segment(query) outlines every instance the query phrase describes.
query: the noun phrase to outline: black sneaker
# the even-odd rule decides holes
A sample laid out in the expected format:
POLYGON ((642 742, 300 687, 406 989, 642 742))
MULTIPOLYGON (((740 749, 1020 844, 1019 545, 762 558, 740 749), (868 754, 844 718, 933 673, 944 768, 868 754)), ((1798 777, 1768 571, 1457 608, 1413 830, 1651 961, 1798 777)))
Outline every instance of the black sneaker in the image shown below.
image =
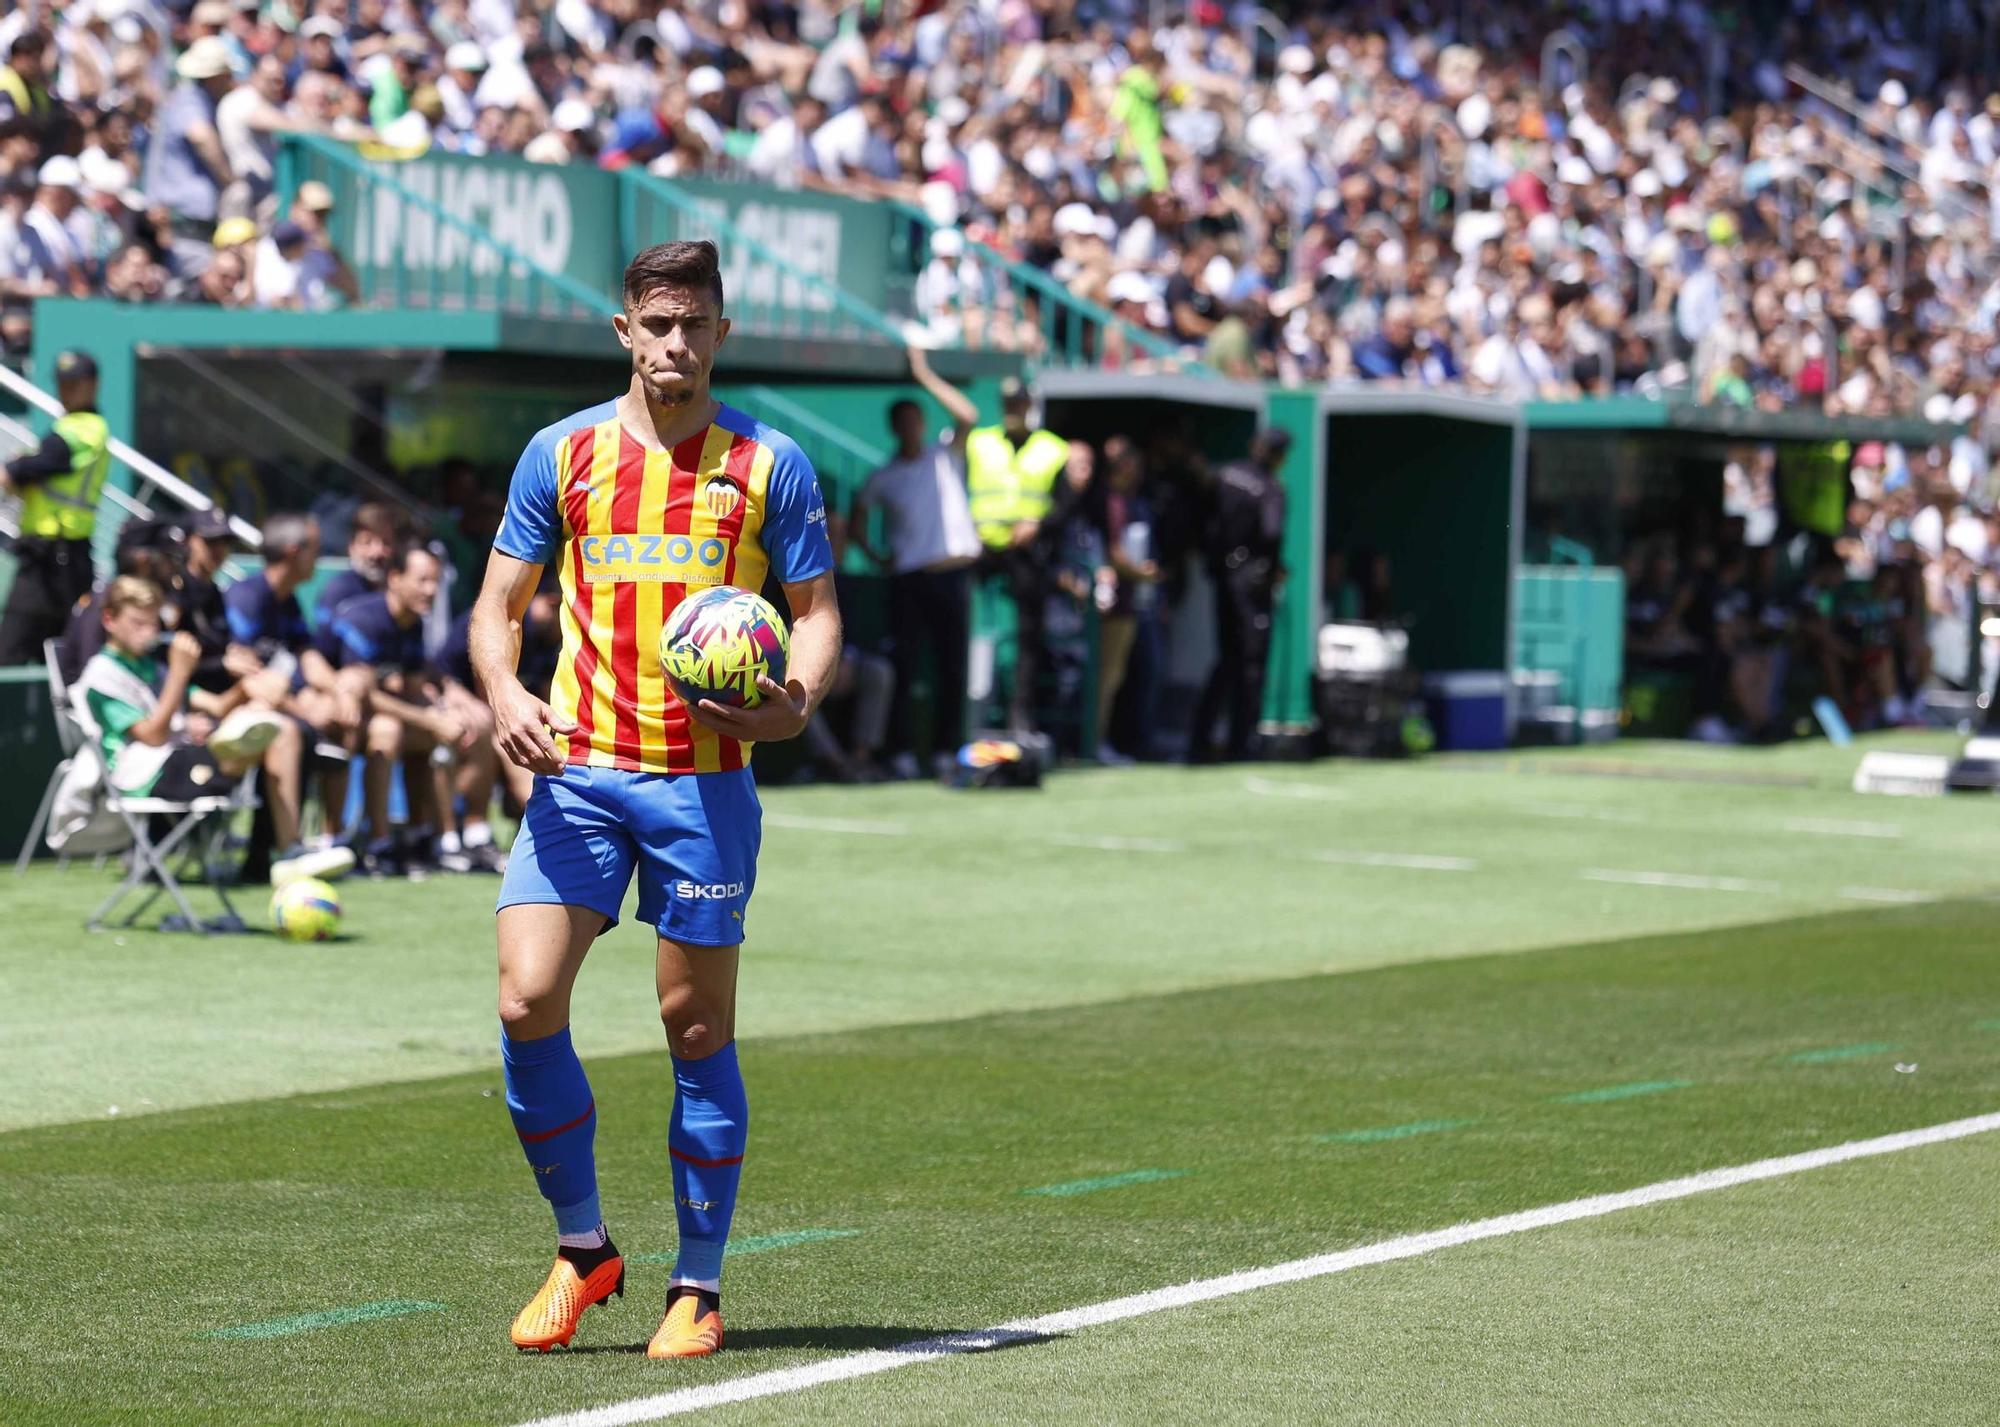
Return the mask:
POLYGON ((470 871, 497 875, 505 872, 508 860, 507 855, 494 844, 489 842, 465 850, 464 855, 470 863, 470 871))
POLYGON ((382 839, 368 843, 360 858, 360 870, 369 878, 378 880, 406 875, 407 867, 405 855, 393 840, 382 839))

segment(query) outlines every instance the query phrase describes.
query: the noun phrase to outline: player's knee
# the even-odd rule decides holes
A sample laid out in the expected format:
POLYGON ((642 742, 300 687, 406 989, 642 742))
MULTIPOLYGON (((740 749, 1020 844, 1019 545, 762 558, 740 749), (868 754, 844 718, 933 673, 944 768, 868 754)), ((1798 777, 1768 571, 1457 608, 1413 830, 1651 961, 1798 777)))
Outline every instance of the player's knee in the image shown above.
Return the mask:
POLYGON ((732 1033, 726 1018, 713 1006, 684 990, 676 989, 661 998, 661 1017, 673 1056, 682 1060, 702 1059, 717 1052, 730 1042, 732 1033))
POLYGON ((285 719, 280 731, 267 750, 264 761, 266 768, 277 768, 296 763, 301 754, 304 740, 298 724, 290 719, 285 719))
POLYGON ((504 1030, 512 1039, 528 1039, 554 1033, 566 1020, 566 1009, 561 1003, 561 999, 552 988, 532 989, 507 985, 503 982, 499 997, 498 1012, 504 1030))
POLYGON ((401 722, 392 716, 385 714, 375 714, 368 719, 366 736, 368 752, 377 756, 394 757, 401 751, 404 732, 401 722))

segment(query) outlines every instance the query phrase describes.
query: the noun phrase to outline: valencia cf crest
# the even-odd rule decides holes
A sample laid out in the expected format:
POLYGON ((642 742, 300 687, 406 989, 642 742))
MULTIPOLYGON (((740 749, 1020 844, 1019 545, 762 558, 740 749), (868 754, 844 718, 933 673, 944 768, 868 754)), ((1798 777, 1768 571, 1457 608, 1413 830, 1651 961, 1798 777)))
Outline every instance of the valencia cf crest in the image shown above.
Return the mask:
POLYGON ((704 497, 708 510, 717 519, 726 518, 735 510, 741 498, 740 488, 724 474, 718 473, 708 478, 704 488, 704 497))

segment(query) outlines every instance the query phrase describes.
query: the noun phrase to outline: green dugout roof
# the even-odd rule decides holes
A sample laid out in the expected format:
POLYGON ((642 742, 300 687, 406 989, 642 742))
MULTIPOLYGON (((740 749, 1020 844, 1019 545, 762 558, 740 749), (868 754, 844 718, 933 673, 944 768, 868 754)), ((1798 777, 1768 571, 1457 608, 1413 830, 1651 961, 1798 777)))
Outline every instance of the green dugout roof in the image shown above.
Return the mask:
POLYGON ((1962 428, 1911 417, 1828 416, 1810 411, 1767 412, 1723 404, 1703 404, 1683 399, 1659 400, 1636 396, 1618 396, 1567 401, 1533 401, 1522 406, 1530 431, 1658 431, 1756 441, 1880 441, 1919 446, 1950 441, 1962 428))

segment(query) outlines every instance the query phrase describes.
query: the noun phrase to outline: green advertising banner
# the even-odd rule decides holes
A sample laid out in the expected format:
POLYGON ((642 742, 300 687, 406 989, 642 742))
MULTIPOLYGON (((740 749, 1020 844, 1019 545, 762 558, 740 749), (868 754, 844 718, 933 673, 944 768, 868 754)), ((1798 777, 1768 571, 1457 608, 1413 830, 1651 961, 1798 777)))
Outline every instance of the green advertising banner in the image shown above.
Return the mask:
POLYGON ((423 308, 452 307, 527 313, 569 309, 597 294, 614 302, 629 255, 655 242, 700 238, 719 240, 730 314, 746 333, 774 338, 826 333, 852 321, 836 300, 837 289, 863 308, 895 316, 908 315, 913 284, 907 226, 888 206, 836 196, 707 179, 659 180, 641 172, 614 173, 583 165, 542 165, 507 156, 467 156, 436 151, 400 158, 295 136, 285 143, 280 160, 287 188, 315 179, 333 191, 332 233, 371 302, 423 308), (576 285, 564 294, 535 272, 576 285))
POLYGON ((334 191, 333 235, 367 293, 415 305, 440 305, 440 297, 474 307, 513 307, 500 291, 504 264, 494 249, 475 243, 467 231, 437 219, 428 204, 486 233, 544 271, 565 275, 598 293, 615 293, 623 266, 617 232, 617 176, 589 166, 535 164, 511 157, 459 155, 437 152, 405 160, 369 159, 364 171, 386 182, 367 183, 358 167, 328 161, 323 154, 301 150, 299 178, 323 181, 334 191))

